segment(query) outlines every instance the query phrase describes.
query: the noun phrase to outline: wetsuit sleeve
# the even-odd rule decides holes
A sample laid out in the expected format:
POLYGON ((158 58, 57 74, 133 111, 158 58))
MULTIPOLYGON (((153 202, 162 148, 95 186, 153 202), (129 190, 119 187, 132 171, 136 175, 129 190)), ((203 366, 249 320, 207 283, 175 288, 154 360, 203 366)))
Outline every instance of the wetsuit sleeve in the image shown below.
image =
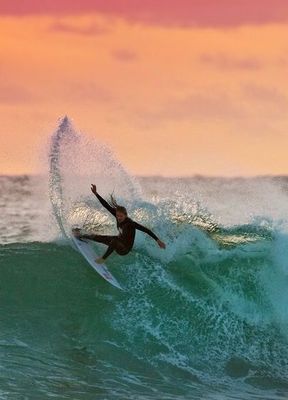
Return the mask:
POLYGON ((134 221, 134 225, 136 229, 146 233, 147 234, 155 240, 155 241, 159 240, 157 236, 149 229, 145 227, 134 221))
POLYGON ((104 199, 97 193, 96 192, 96 196, 101 204, 114 216, 116 216, 116 209, 113 207, 104 199))

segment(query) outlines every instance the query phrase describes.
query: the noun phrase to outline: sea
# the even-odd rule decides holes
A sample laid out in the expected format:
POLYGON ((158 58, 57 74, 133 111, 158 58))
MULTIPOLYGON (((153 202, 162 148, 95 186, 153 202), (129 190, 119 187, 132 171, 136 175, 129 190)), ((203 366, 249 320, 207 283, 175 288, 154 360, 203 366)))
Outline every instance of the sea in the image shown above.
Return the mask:
MULTIPOLYGON (((229 178, 196 176, 188 177, 135 177, 127 171, 109 147, 77 131, 65 117, 50 137, 43 173, 38 175, 0 176, 0 399, 23 400, 67 399, 80 400, 106 399, 110 400, 192 400, 196 399, 219 400, 275 400, 288 398, 288 176, 241 177, 229 178), (119 203, 126 206, 131 217, 154 231, 166 245, 166 250, 160 249, 153 239, 141 232, 137 232, 134 250, 125 257, 112 253, 106 265, 125 289, 120 291, 102 279, 73 247, 70 238, 71 228, 77 226, 88 232, 116 234, 115 222, 90 191, 90 183, 96 183, 98 192, 108 199, 112 192, 119 203)), ((105 245, 93 244, 96 254, 102 255, 105 245)))

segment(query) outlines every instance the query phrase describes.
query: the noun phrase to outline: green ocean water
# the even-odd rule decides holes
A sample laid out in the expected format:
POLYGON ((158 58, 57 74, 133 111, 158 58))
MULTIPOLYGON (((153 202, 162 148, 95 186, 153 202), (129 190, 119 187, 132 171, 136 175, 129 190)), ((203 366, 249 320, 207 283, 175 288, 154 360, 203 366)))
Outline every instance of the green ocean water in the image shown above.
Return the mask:
MULTIPOLYGON (((288 179, 284 177, 243 179, 203 178, 132 178, 106 148, 98 144, 91 148, 91 142, 83 143, 66 123, 54 134, 50 151, 50 171, 47 177, 0 177, 0 275, 0 399, 9 399, 183 399, 286 399, 288 395, 288 276, 287 195, 288 179), (115 232, 113 219, 102 209, 88 190, 93 178, 105 197, 112 191, 127 206, 131 217, 153 229, 167 243, 167 250, 161 251, 150 238, 138 232, 134 251, 124 258, 113 254, 108 263, 109 269, 126 289, 123 293, 105 282, 72 247, 67 235, 72 225, 78 224, 88 231, 115 232), (80 170, 75 167, 79 163, 77 156, 84 160, 80 170)), ((105 248, 98 244, 95 249, 99 255, 105 248)))

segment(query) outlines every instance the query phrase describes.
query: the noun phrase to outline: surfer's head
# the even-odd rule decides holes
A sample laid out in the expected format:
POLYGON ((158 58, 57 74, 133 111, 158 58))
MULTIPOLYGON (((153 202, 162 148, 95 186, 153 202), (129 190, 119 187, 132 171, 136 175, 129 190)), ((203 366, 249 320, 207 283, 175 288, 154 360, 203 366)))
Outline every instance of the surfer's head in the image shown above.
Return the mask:
POLYGON ((127 211, 125 207, 117 205, 116 210, 116 217, 118 222, 120 223, 124 221, 127 217, 127 211))
POLYGON ((128 215, 126 208, 124 206, 120 206, 117 202, 112 193, 110 196, 110 205, 115 208, 116 212, 116 218, 119 223, 123 222, 126 219, 128 215))

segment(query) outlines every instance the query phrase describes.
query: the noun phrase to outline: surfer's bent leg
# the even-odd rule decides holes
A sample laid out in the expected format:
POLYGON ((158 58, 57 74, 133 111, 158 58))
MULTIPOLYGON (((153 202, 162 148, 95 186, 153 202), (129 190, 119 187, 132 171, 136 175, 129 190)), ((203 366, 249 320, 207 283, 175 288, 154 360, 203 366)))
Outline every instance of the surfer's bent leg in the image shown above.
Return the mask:
POLYGON ((105 260, 108 256, 109 257, 114 250, 120 255, 126 255, 129 251, 126 247, 124 243, 117 237, 119 236, 100 235, 92 234, 85 234, 80 236, 80 238, 92 240, 99 243, 106 244, 108 247, 105 253, 101 258, 105 260))
POLYGON ((99 243, 105 244, 109 246, 112 241, 118 237, 116 236, 103 235, 89 234, 86 234, 79 236, 84 239, 88 239, 99 243))
POLYGON ((129 252, 126 247, 124 243, 117 237, 114 237, 113 239, 108 246, 108 248, 104 255, 101 257, 105 260, 108 256, 112 255, 111 254, 114 250, 120 255, 124 255, 128 253, 129 252))

